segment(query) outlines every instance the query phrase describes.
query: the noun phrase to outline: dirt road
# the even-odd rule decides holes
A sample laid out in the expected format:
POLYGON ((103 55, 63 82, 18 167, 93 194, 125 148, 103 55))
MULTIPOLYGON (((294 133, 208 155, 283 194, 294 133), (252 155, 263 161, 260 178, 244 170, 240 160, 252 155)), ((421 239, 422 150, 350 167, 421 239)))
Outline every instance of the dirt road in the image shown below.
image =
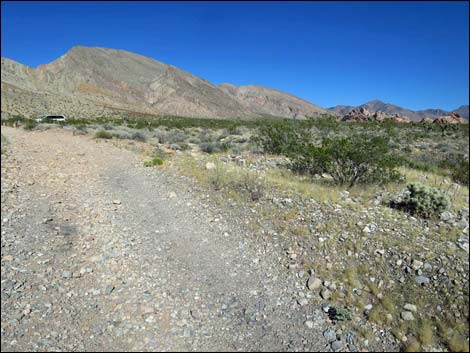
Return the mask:
POLYGON ((330 350, 329 342, 322 335, 328 324, 320 307, 311 305, 303 283, 278 263, 281 249, 265 244, 247 230, 244 219, 238 219, 228 206, 222 209, 214 206, 207 195, 188 179, 164 172, 156 168, 145 168, 137 154, 87 136, 75 136, 64 130, 32 131, 2 127, 2 133, 9 141, 6 154, 2 154, 2 329, 2 351, 41 350, 151 351, 160 350, 262 350, 266 351, 289 350, 330 350))

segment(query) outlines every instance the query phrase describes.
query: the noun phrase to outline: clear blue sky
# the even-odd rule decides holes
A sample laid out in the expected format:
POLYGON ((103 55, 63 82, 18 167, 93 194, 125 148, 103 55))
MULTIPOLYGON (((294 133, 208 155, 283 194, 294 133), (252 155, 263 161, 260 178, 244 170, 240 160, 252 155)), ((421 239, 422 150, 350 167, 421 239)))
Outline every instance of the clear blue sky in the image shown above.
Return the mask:
POLYGON ((1 55, 33 67, 56 59, 75 45, 98 46, 129 50, 178 67, 215 83, 228 82, 238 85, 258 84, 275 88, 297 95, 323 107, 327 107, 339 104, 358 105, 373 99, 378 99, 412 109, 440 108, 450 110, 468 102, 469 88, 469 6, 468 2, 252 2, 191 2, 185 3, 137 2, 13 2, 2 2, 1 28, 1 55))

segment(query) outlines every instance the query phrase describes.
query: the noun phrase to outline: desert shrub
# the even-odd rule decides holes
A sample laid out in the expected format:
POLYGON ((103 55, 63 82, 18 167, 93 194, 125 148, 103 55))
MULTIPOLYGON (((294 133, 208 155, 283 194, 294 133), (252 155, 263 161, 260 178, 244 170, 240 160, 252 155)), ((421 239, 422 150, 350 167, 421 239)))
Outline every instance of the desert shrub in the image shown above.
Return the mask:
POLYGON ((195 137, 190 137, 188 141, 189 143, 198 144, 201 142, 199 138, 195 137))
POLYGON ((348 184, 351 187, 358 183, 385 183, 399 180, 400 178, 397 168, 401 163, 400 159, 393 155, 389 147, 387 140, 381 137, 368 138, 362 135, 355 135, 350 137, 338 138, 331 139, 329 138, 324 139, 321 146, 316 146, 310 142, 299 144, 291 151, 286 155, 291 159, 294 170, 312 175, 325 173, 331 176, 335 184, 342 185, 348 184))
POLYGON ((184 142, 182 142, 177 145, 181 148, 179 149, 184 151, 186 150, 190 150, 191 148, 192 147, 188 144, 184 142))
POLYGON ((145 167, 150 167, 158 165, 162 165, 163 164, 163 160, 161 158, 157 157, 156 157, 149 161, 145 161, 144 164, 145 167))
POLYGON ((469 160, 464 155, 460 154, 456 154, 454 155, 449 155, 446 159, 442 160, 439 166, 446 169, 450 171, 450 174, 454 182, 469 186, 469 160))
POLYGON ((172 130, 168 132, 167 137, 167 142, 171 144, 176 143, 182 142, 186 140, 187 139, 187 135, 183 132, 185 131, 174 130, 172 130))
POLYGON ((445 193, 438 189, 417 183, 408 184, 406 190, 402 192, 390 201, 389 205, 394 208, 402 209, 412 214, 427 218, 438 216, 443 212, 449 208, 449 201, 445 193))
POLYGON ((116 131, 112 133, 112 136, 117 138, 120 139, 132 139, 132 135, 128 132, 126 131, 116 131))
POLYGON ((405 158, 403 160, 405 165, 413 169, 426 172, 433 172, 437 173, 438 172, 438 168, 436 165, 429 162, 416 160, 405 158))
POLYGON ((453 165, 451 173, 452 178, 455 182, 469 186, 470 179, 469 178, 469 170, 470 166, 469 164, 469 160, 462 158, 461 160, 454 165, 453 165))
POLYGON ((76 127, 76 129, 82 131, 87 132, 87 126, 84 124, 77 124, 76 127))
POLYGON ((23 129, 28 130, 33 130, 37 125, 38 127, 38 123, 34 120, 26 120, 23 126, 23 129))
POLYGON ((294 122, 279 122, 277 123, 269 124, 265 126, 261 126, 258 130, 258 134, 251 139, 266 152, 268 153, 289 155, 293 152, 298 149, 299 144, 310 142, 311 137, 307 129, 302 129, 294 122))
POLYGON ((112 134, 107 131, 104 130, 100 130, 96 132, 94 136, 95 138, 106 139, 110 139, 114 136, 112 134))
POLYGON ((265 185, 262 180, 255 175, 247 171, 242 177, 238 184, 238 185, 243 191, 247 193, 252 201, 257 201, 264 195, 265 185))
POLYGON ((151 156, 155 158, 156 157, 161 158, 159 159, 165 160, 168 156, 168 155, 165 150, 159 147, 158 147, 154 149, 151 156))
POLYGON ((352 320, 352 312, 350 308, 346 307, 342 308, 343 307, 337 307, 331 306, 328 311, 328 315, 333 322, 338 321, 348 321, 352 320))
POLYGON ((20 125, 24 124, 28 121, 30 121, 31 120, 24 117, 25 116, 17 115, 13 115, 15 116, 10 116, 7 118, 3 118, 3 116, 1 120, 2 124, 3 125, 17 127, 20 125))
POLYGON ((132 134, 131 138, 134 140, 144 142, 146 141, 146 137, 143 133, 139 132, 136 132, 132 134))
POLYGON ((211 142, 204 142, 199 145, 199 146, 201 150, 202 151, 210 154, 216 152, 217 148, 215 143, 211 142))
POLYGON ((167 142, 168 142, 168 133, 164 130, 158 129, 154 131, 154 135, 156 139, 157 139, 159 143, 163 144, 167 142))
POLYGON ((199 146, 201 150, 202 151, 210 154, 218 152, 224 152, 228 151, 231 147, 231 144, 227 142, 204 142, 199 145, 199 146))

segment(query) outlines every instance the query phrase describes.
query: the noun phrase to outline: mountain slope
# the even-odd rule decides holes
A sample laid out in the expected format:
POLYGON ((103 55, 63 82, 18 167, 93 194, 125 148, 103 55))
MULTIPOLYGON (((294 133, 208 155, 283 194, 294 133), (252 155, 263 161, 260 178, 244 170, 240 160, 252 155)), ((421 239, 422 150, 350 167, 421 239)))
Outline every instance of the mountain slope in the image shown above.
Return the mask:
MULTIPOLYGON (((340 115, 345 115, 349 113, 354 109, 364 108, 371 112, 380 111, 390 115, 397 114, 415 120, 420 120, 424 118, 434 118, 446 115, 451 112, 440 109, 431 109, 415 111, 377 100, 371 101, 356 107, 339 105, 328 109, 330 112, 334 112, 340 115)), ((465 119, 469 120, 468 105, 464 105, 453 111, 458 113, 465 119)))
POLYGON ((47 113, 83 115, 74 102, 85 100, 92 109, 85 115, 93 115, 93 110, 114 109, 126 110, 155 115, 175 115, 193 117, 230 118, 237 117, 258 117, 267 115, 289 117, 302 117, 316 115, 327 111, 291 95, 267 88, 256 86, 248 86, 236 88, 237 94, 233 94, 222 86, 217 86, 188 72, 143 56, 122 50, 77 46, 55 61, 34 69, 8 59, 2 58, 2 111, 14 114, 20 110, 28 116, 47 113), (30 96, 31 92, 40 96, 48 95, 47 112, 45 106, 33 98, 25 100, 18 97, 30 96), (18 107, 28 101, 26 107, 18 107))
POLYGON ((229 84, 222 84, 218 86, 232 97, 242 104, 248 110, 260 115, 270 115, 284 117, 301 118, 309 116, 315 116, 319 114, 326 113, 324 109, 310 103, 304 100, 289 94, 266 87, 254 85, 241 86, 237 87, 229 84))
POLYGON ((465 119, 469 120, 469 105, 463 105, 461 106, 455 110, 453 111, 455 112, 459 114, 459 115, 465 119))

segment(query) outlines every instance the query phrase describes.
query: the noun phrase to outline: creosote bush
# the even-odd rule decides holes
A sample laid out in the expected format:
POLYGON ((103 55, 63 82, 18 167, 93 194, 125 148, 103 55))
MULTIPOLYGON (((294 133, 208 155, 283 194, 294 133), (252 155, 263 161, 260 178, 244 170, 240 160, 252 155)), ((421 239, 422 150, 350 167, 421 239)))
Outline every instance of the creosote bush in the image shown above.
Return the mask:
POLYGON ((385 183, 399 180, 400 176, 396 168, 400 165, 400 160, 391 153, 387 140, 382 137, 377 137, 369 138, 366 136, 356 135, 349 137, 332 139, 328 138, 324 139, 321 146, 318 147, 309 142, 295 150, 287 156, 293 161, 293 168, 301 172, 306 172, 313 175, 326 173, 331 176, 335 184, 352 186, 359 183, 369 184, 370 183, 385 183))
POLYGON ((107 131, 103 130, 99 130, 101 131, 97 131, 94 136, 95 138, 106 139, 110 139, 114 136, 112 134, 107 131))
POLYGON ((390 207, 401 209, 413 214, 426 218, 436 217, 449 208, 449 201, 445 193, 438 189, 426 186, 419 183, 414 183, 407 185, 407 190, 402 193, 396 198, 390 201, 390 207))
POLYGON ((402 161, 393 154, 388 140, 381 136, 371 137, 365 134, 356 134, 346 137, 324 138, 320 146, 315 144, 309 130, 294 122, 290 123, 275 124, 259 128, 259 134, 253 139, 257 144, 262 146, 265 152, 285 155, 291 159, 293 168, 296 172, 311 174, 327 174, 331 176, 335 184, 352 186, 359 183, 384 183, 400 180, 400 175, 397 170, 402 161))

